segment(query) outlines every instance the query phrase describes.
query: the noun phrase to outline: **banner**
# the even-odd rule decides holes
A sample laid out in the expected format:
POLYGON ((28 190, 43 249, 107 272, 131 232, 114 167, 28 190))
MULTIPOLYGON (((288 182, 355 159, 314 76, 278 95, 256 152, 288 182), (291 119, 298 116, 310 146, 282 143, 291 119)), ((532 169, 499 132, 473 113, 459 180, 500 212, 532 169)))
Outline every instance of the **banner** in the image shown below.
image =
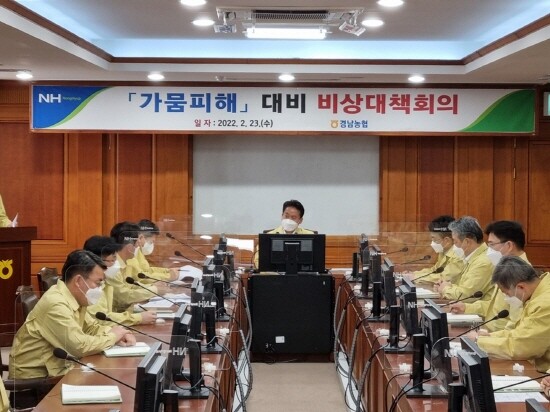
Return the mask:
POLYGON ((423 133, 533 133, 535 122, 535 89, 458 89, 382 88, 295 88, 225 87, 81 86, 52 86, 34 85, 32 89, 32 117, 31 126, 32 130, 101 131, 173 131, 194 133, 209 132, 360 132, 372 134, 408 132, 423 133))

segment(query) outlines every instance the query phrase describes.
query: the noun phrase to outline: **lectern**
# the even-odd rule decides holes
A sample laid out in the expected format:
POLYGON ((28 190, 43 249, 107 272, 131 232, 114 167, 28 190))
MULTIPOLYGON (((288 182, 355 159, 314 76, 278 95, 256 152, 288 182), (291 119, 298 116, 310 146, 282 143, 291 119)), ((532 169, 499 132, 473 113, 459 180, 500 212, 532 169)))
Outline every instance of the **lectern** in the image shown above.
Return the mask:
POLYGON ((17 227, 15 228, 0 228, 0 300, 1 304, 0 317, 0 346, 7 346, 11 345, 15 333, 20 325, 22 319, 16 319, 17 314, 15 302, 17 287, 21 285, 30 285, 31 267, 31 241, 37 238, 37 227, 17 227))

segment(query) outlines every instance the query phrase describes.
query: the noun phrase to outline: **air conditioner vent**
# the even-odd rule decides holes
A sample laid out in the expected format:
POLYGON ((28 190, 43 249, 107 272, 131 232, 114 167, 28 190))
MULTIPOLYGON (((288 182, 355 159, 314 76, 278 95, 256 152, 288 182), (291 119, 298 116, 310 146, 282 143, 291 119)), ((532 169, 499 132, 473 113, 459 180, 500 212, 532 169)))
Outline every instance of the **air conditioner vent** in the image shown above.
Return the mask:
POLYGON ((287 22, 302 22, 302 21, 323 23, 328 21, 331 16, 330 12, 326 10, 252 10, 252 18, 259 22, 274 22, 278 21, 287 22))
POLYGON ((225 22, 240 22, 245 25, 256 24, 279 24, 283 23, 306 24, 338 25, 361 13, 364 9, 358 8, 353 9, 347 8, 313 9, 303 8, 283 8, 271 7, 267 9, 254 9, 243 7, 233 7, 231 8, 217 8, 218 17, 225 22))

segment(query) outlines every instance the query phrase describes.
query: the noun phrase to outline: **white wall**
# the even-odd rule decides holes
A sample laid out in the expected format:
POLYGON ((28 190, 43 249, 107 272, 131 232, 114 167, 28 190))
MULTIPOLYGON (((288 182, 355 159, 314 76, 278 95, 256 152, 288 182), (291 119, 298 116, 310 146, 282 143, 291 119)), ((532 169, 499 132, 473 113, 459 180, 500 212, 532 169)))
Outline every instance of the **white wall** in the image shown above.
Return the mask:
POLYGON ((257 234, 265 229, 273 228, 279 225, 283 202, 290 199, 298 199, 305 207, 303 227, 331 235, 346 235, 378 232, 379 200, 379 138, 371 136, 326 136, 242 135, 199 135, 194 137, 193 177, 194 185, 194 223, 195 233, 257 234), (210 213, 215 216, 210 219, 201 218, 201 213, 210 213))

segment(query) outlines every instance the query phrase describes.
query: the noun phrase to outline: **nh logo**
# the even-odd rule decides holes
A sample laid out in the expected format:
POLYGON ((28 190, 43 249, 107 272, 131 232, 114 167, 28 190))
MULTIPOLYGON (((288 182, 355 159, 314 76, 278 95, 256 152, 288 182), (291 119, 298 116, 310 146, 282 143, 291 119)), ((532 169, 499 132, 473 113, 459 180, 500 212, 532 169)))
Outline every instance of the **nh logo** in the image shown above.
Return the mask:
POLYGON ((61 94, 56 94, 58 95, 52 94, 39 94, 39 103, 55 103, 53 102, 61 103, 61 94))

